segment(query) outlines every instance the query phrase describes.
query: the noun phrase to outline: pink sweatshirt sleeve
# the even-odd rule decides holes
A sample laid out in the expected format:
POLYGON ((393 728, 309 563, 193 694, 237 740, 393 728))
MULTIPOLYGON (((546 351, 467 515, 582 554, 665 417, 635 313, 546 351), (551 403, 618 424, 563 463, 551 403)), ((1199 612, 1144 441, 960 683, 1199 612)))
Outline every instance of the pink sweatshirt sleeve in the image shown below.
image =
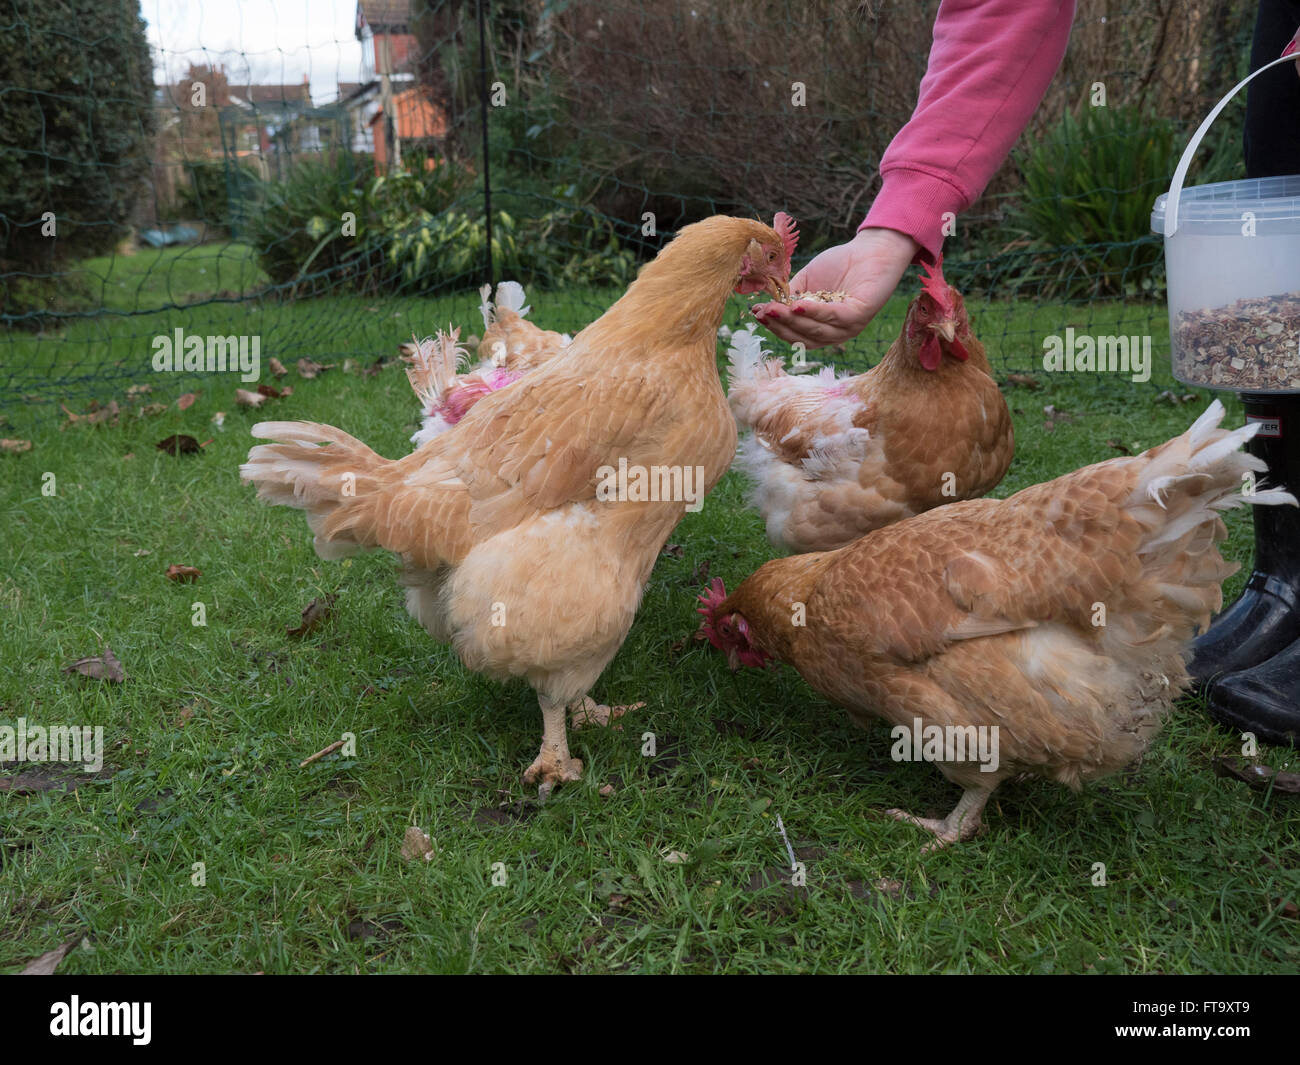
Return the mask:
POLYGON ((881 160, 882 187, 860 228, 885 227, 910 235, 933 257, 941 251, 944 212, 961 213, 981 194, 1038 106, 1065 53, 1075 9, 1075 0, 942 0, 936 19, 933 43, 914 114, 889 145, 881 160))

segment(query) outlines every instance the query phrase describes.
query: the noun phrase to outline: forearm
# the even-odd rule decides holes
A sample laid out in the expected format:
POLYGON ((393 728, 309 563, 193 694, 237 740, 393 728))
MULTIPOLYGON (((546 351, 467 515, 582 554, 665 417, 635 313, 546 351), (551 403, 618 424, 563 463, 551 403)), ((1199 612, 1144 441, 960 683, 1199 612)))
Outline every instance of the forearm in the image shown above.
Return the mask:
POLYGON ((943 0, 936 18, 933 43, 914 114, 885 151, 880 168, 883 184, 861 228, 888 228, 909 235, 934 257, 941 251, 945 216, 954 216, 971 205, 982 192, 1033 115, 1064 55, 1075 10, 1074 0, 943 0))

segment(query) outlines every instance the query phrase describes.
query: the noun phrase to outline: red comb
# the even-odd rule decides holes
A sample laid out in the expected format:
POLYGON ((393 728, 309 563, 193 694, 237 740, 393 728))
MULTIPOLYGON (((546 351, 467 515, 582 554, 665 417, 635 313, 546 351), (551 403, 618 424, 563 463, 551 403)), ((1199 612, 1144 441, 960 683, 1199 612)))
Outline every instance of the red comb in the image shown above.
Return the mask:
POLYGON ((697 608, 697 612, 704 614, 711 618, 713 611, 726 597, 725 586, 721 578, 713 578, 709 585, 709 589, 698 596, 698 601, 704 604, 702 608, 697 608))
POLYGON ((922 282, 922 290, 933 298, 945 314, 952 314, 954 310, 949 287, 942 274, 942 255, 940 254, 932 268, 929 263, 922 263, 922 269, 924 276, 922 282))
POLYGON ((796 221, 785 212, 779 212, 774 216, 773 228, 782 240, 785 250, 787 263, 792 257, 798 244, 799 234, 796 221))

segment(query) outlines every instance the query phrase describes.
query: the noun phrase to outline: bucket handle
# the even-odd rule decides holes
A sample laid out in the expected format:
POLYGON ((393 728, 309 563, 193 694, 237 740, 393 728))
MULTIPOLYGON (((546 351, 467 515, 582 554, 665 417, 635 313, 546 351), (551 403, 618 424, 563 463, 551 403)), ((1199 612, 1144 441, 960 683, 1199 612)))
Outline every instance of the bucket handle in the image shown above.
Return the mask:
POLYGON ((1236 94, 1257 76, 1272 67, 1285 62, 1296 63, 1300 55, 1293 53, 1278 58, 1262 66, 1250 74, 1227 93, 1211 111, 1196 131, 1180 159, 1173 176, 1166 202, 1164 225, 1164 235, 1167 240, 1174 235, 1178 227, 1178 213, 1183 183, 1195 152, 1204 136, 1214 121, 1236 94))

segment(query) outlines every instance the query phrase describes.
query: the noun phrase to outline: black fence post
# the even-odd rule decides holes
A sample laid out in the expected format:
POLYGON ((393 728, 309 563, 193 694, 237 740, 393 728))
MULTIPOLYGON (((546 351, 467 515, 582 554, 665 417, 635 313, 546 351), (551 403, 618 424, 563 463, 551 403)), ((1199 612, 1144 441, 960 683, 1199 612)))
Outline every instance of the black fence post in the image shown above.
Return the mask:
POLYGON ((486 32, 485 0, 476 0, 480 58, 480 98, 482 137, 482 164, 486 243, 486 279, 489 284, 494 284, 493 246, 493 224, 491 204, 489 133, 488 127, 489 99, 486 32))

